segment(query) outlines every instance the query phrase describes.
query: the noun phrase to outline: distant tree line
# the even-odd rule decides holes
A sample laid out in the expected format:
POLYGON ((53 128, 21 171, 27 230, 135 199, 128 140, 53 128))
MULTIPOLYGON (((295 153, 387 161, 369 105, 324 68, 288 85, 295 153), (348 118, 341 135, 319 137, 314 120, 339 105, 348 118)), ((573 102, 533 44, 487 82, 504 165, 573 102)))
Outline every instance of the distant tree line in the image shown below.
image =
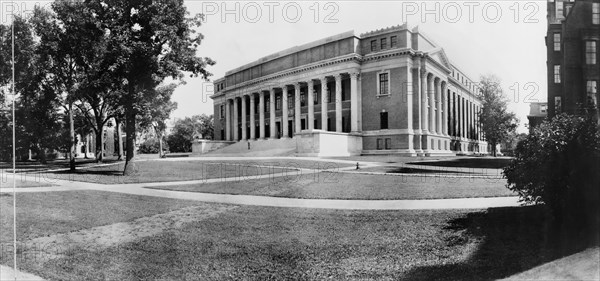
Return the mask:
MULTIPOLYGON (((195 29, 201 25, 202 15, 189 17, 182 0, 140 1, 110 0, 75 1, 59 0, 53 2, 50 9, 36 7, 31 17, 27 19, 16 16, 13 21, 15 33, 15 73, 17 150, 19 155, 24 155, 30 150, 44 158, 45 151, 66 150, 69 154, 71 170, 75 170, 75 158, 76 130, 83 134, 93 132, 96 136, 96 155, 102 160, 103 129, 110 120, 116 120, 116 125, 124 124, 126 136, 124 173, 131 171, 134 158, 136 133, 149 128, 162 137, 166 128, 165 121, 177 105, 171 101, 172 92, 185 75, 196 76, 206 79, 211 75, 205 68, 215 62, 209 58, 197 56, 196 51, 203 37, 195 29), (167 78, 171 78, 176 83, 166 84, 167 78)), ((10 25, 0 25, 0 158, 12 158, 12 116, 8 97, 11 91, 12 34, 10 25)))

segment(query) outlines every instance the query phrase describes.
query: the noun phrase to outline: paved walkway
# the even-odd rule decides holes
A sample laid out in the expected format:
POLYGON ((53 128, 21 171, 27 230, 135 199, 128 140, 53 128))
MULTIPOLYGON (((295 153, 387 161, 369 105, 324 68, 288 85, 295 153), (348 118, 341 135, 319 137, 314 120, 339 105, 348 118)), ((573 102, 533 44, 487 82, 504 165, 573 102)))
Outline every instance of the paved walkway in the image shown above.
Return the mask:
POLYGON ((15 272, 13 268, 2 265, 0 265, 0 280, 3 281, 12 280, 27 281, 31 281, 44 280, 44 279, 35 275, 18 271, 17 270, 16 275, 15 277, 15 272))
MULTIPOLYGON (((414 210, 437 209, 481 209, 495 207, 519 206, 518 197, 463 198, 453 199, 401 200, 346 200, 324 199, 307 199, 261 196, 202 193, 154 189, 144 188, 149 187, 233 181, 239 181, 240 177, 235 178, 224 178, 188 181, 142 183, 105 185, 93 183, 56 180, 51 182, 57 186, 46 187, 17 188, 16 193, 45 192, 51 192, 77 190, 96 190, 129 194, 150 196, 166 198, 230 204, 277 207, 297 207, 306 208, 329 209, 376 210, 414 210)), ((299 169, 304 174, 319 172, 311 169, 299 169)), ((289 173, 271 174, 267 177, 279 177, 289 175, 289 173)), ((1 188, 0 193, 11 193, 13 188, 1 188)), ((339 170, 354 169, 354 167, 347 167, 339 170)), ((261 178, 265 178, 264 174, 254 177, 261 178)), ((362 163, 366 166, 370 166, 370 163, 362 163)), ((170 159, 164 160, 157 161, 174 161, 170 159)), ((252 179, 252 177, 247 177, 243 179, 252 179)))
POLYGON ((600 249, 596 247, 550 262, 501 280, 600 280, 600 249))

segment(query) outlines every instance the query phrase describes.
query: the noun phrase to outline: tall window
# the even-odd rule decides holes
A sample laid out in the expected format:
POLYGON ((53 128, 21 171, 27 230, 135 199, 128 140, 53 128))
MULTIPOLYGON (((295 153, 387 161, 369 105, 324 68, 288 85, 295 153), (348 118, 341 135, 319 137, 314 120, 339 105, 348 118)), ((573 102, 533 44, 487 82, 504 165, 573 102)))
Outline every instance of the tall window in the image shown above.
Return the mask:
POLYGON ((562 110, 561 96, 557 96, 554 98, 555 106, 554 104, 555 108, 555 114, 559 114, 562 110))
POLYGON ((276 96, 276 100, 275 107, 276 110, 281 110, 282 101, 282 97, 280 96, 276 96))
POLYGON ((301 92, 300 98, 301 106, 305 106, 306 104, 306 96, 304 92, 301 92))
POLYGON ((380 129, 388 129, 388 113, 386 112, 381 112, 380 115, 380 129))
POLYGON ((294 108, 294 99, 293 95, 288 93, 288 109, 294 108))
POLYGON ((600 24, 600 3, 592 3, 592 23, 598 25, 596 24, 600 24))
POLYGON ((555 17, 557 20, 562 19, 564 19, 563 11, 564 7, 564 3, 562 2, 556 2, 555 7, 555 17))
POLYGON ((592 105, 596 106, 597 104, 597 81, 589 80, 591 81, 587 81, 587 93, 588 101, 591 102, 592 105))
POLYGON ((220 105, 220 117, 221 119, 225 118, 225 105, 220 105))
POLYGON ((559 33, 554 33, 554 51, 560 51, 561 49, 561 34, 559 33))
POLYGON ((561 83, 560 66, 561 65, 554 65, 554 83, 561 83))
POLYGON ((377 47, 377 41, 375 40, 373 40, 369 43, 371 43, 371 51, 376 51, 377 47))
POLYGON ((381 49, 386 49, 387 47, 387 38, 381 38, 381 49))
POLYGON ((586 41, 586 64, 596 64, 596 53, 597 55, 596 41, 586 41))
POLYGON ((265 112, 269 112, 270 110, 270 98, 266 97, 268 98, 265 98, 265 112))
POLYGON ((391 36, 390 41, 390 47, 393 48, 397 47, 397 36, 391 36))
POLYGON ((379 75, 379 95, 388 95, 389 93, 389 82, 388 73, 382 73, 380 74, 379 75))
POLYGON ((318 95, 317 91, 313 91, 313 99, 314 105, 317 105, 319 102, 318 95))

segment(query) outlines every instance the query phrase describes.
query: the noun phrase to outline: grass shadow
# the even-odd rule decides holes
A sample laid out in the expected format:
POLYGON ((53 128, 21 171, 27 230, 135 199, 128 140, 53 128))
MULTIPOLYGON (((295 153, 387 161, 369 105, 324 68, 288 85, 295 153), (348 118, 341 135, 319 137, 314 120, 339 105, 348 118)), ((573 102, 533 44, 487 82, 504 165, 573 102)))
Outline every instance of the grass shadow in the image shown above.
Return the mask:
POLYGON ((454 171, 448 171, 437 169, 438 170, 432 169, 426 169, 412 168, 400 167, 402 168, 397 168, 386 171, 388 173, 410 174, 442 174, 440 173, 449 174, 469 174, 468 172, 454 171))
POLYGON ((565 256, 579 252, 590 246, 598 243, 595 238, 596 232, 568 226, 559 226, 546 207, 542 206, 530 206, 526 207, 489 208, 486 212, 470 213, 462 217, 450 220, 444 230, 454 232, 446 241, 449 245, 463 244, 473 239, 481 241, 478 248, 469 257, 466 261, 461 263, 418 267, 408 272, 403 278, 410 280, 493 280, 510 276, 565 256))
POLYGON ((498 169, 506 167, 513 160, 510 158, 489 158, 465 158, 449 160, 438 161, 416 162, 411 162, 406 164, 429 166, 459 167, 466 168, 483 168, 498 169))

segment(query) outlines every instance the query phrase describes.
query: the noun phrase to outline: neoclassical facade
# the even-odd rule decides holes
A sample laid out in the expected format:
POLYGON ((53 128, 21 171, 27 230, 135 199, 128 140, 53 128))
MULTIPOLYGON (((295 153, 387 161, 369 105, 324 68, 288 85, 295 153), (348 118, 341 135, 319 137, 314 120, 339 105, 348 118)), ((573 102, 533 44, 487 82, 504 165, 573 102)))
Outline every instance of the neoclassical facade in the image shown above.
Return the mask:
POLYGON ((357 35, 351 31, 285 50, 227 72, 224 77, 214 82, 215 92, 211 97, 214 101, 215 139, 233 141, 258 141, 266 139, 296 139, 297 154, 313 156, 329 155, 390 154, 421 156, 486 153, 487 149, 477 117, 482 102, 476 97, 477 85, 449 61, 443 49, 416 28, 410 29, 405 24, 357 35))

